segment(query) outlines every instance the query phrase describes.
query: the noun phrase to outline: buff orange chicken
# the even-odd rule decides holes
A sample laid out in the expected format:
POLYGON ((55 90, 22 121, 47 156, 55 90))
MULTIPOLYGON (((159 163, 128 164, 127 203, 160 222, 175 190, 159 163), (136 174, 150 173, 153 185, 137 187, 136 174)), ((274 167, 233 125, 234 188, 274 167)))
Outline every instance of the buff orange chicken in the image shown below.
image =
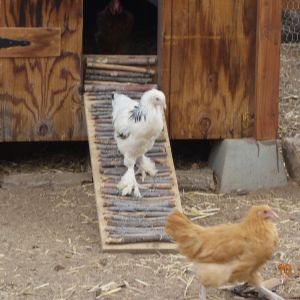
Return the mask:
POLYGON ((278 217, 272 208, 266 205, 260 206, 253 206, 249 211, 241 223, 235 224, 226 224, 209 227, 203 227, 193 223, 185 216, 181 212, 175 211, 168 218, 166 226, 166 231, 178 244, 178 248, 179 252, 193 262, 195 266, 196 277, 199 281, 201 285, 201 289, 200 300, 206 300, 206 287, 218 287, 228 283, 233 283, 239 281, 243 281, 257 287, 260 295, 264 295, 272 300, 282 300, 284 299, 261 285, 263 281, 258 269, 270 258, 275 250, 278 243, 278 236, 276 227, 272 222, 273 218, 278 217))

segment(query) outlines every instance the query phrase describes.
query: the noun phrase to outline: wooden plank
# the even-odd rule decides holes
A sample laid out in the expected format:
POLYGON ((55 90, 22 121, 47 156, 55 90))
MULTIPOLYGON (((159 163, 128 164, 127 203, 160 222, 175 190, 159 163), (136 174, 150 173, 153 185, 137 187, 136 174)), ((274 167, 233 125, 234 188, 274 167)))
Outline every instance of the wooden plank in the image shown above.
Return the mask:
POLYGON ((281 19, 282 5, 281 0, 276 1, 270 0, 258 0, 257 15, 257 35, 256 66, 255 97, 255 138, 258 140, 271 140, 277 138, 279 110, 279 81, 280 59, 281 27, 281 19))
POLYGON ((0 30, 0 58, 11 57, 54 57, 60 55, 61 43, 61 28, 8 28, 2 27, 0 30))
MULTIPOLYGON (((117 251, 142 252, 165 251, 173 251, 177 248, 175 244, 167 242, 150 242, 123 244, 109 244, 105 242, 108 238, 108 234, 106 230, 107 224, 104 215, 107 211, 107 208, 104 204, 105 200, 102 193, 105 188, 105 178, 100 173, 99 150, 97 149, 97 145, 95 141, 95 134, 96 134, 94 121, 91 116, 92 105, 95 105, 97 102, 91 94, 85 93, 84 99, 85 105, 85 110, 87 118, 87 124, 89 139, 89 143, 93 176, 94 182, 96 202, 98 216, 102 250, 105 251, 117 251)), ((174 195, 172 198, 177 209, 181 210, 180 198, 175 170, 167 131, 166 123, 165 122, 164 131, 164 136, 166 140, 165 147, 167 154, 167 163, 171 171, 171 177, 169 178, 173 183, 171 190, 174 195)), ((109 199, 113 200, 119 196, 112 196, 109 199)), ((108 94, 108 100, 110 97, 108 94)))
POLYGON ((145 92, 145 91, 153 88, 157 88, 157 85, 153 83, 151 84, 138 84, 124 83, 105 81, 107 82, 85 80, 85 88, 84 86, 85 91, 92 91, 96 92, 105 91, 112 91, 116 90, 121 91, 138 91, 145 92))
POLYGON ((251 135, 249 116, 249 102, 254 99, 255 81, 255 47, 256 25, 256 1, 248 0, 234 0, 230 1, 218 0, 189 0, 185 1, 173 1, 172 14, 172 35, 168 37, 171 41, 171 58, 172 74, 170 94, 171 103, 170 130, 170 137, 174 139, 205 139, 228 138, 238 138, 251 135))
POLYGON ((92 61, 100 62, 104 64, 108 64, 127 65, 143 65, 147 66, 156 65, 157 63, 157 56, 155 55, 104 55, 106 56, 102 55, 103 56, 88 54, 90 55, 85 55, 87 62, 94 62, 92 61))
POLYGON ((170 39, 172 27, 172 4, 173 0, 164 0, 162 1, 158 1, 158 29, 159 27, 158 36, 158 84, 160 89, 165 93, 166 97, 167 105, 166 116, 166 120, 168 128, 170 128, 170 109, 171 105, 170 92, 171 70, 171 39, 170 39))
POLYGON ((93 62, 88 61, 86 66, 92 69, 96 68, 106 70, 112 70, 125 71, 129 71, 139 73, 145 73, 153 75, 157 72, 149 67, 141 67, 122 65, 109 64, 105 63, 93 62))
POLYGON ((0 141, 33 141, 76 140, 86 140, 86 128, 83 103, 83 99, 79 92, 81 88, 81 80, 82 64, 81 60, 82 50, 82 26, 83 0, 51 0, 47 1, 33 0, 1 0, 0 5, 0 27, 36 27, 61 28, 61 55, 57 57, 37 58, 0 58, 0 125, 2 129, 0 133, 0 141))
MULTIPOLYGON (((187 138, 191 133, 190 131, 191 127, 187 130, 181 130, 179 123, 183 122, 183 126, 189 126, 188 123, 192 120, 182 119, 184 113, 181 109, 185 110, 188 114, 188 111, 184 102, 188 100, 189 95, 186 95, 189 86, 185 86, 186 82, 185 78, 188 76, 187 69, 190 65, 188 61, 188 42, 184 44, 183 40, 180 41, 179 37, 183 37, 188 35, 189 7, 189 1, 178 1, 172 1, 171 14, 172 14, 171 21, 171 31, 169 36, 165 36, 165 38, 171 45, 171 50, 170 65, 172 69, 170 75, 170 86, 169 90, 171 102, 170 109, 170 132, 171 138, 176 139, 183 135, 187 138), (181 120, 181 122, 177 121, 181 120)), ((192 55, 196 61, 200 57, 195 53, 192 55)), ((195 107, 197 104, 195 100, 195 107)))

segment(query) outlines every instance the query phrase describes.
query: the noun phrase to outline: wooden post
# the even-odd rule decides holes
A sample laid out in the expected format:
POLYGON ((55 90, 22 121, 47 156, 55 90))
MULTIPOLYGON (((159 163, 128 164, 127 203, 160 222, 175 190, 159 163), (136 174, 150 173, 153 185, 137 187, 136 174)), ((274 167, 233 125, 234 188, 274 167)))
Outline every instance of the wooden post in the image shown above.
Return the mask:
POLYGON ((255 130, 254 135, 257 140, 272 140, 277 138, 279 110, 279 81, 280 59, 281 27, 281 22, 282 0, 257 0, 257 21, 256 64, 255 95, 254 111, 255 115, 255 130))
POLYGON ((166 96, 167 103, 166 120, 168 128, 170 128, 170 91, 171 69, 171 41, 172 19, 172 0, 163 0, 158 2, 158 84, 160 89, 162 89, 166 96))

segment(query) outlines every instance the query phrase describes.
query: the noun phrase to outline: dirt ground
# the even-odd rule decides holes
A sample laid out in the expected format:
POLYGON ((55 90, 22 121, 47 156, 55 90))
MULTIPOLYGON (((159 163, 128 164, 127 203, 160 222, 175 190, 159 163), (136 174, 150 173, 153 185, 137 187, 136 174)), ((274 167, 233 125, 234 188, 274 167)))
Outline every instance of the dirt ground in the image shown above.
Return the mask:
POLYGON ((280 98, 279 107, 280 111, 279 120, 279 136, 282 138, 286 137, 290 137, 300 133, 300 66, 299 62, 300 52, 300 43, 289 43, 281 45, 281 58, 280 63, 281 67, 280 72, 280 98))
MULTIPOLYGON (((157 253, 147 254, 105 253, 101 251, 93 185, 85 180, 84 183, 77 182, 46 185, 30 184, 25 187, 12 185, 0 188, 0 300, 15 299, 21 300, 40 299, 78 299, 83 300, 106 299, 198 299, 199 285, 193 277, 191 264, 178 254, 167 254, 157 253), (105 297, 105 287, 108 283, 107 289, 113 292, 105 297), (104 289, 101 293, 100 286, 104 289)), ((220 195, 197 191, 182 193, 182 201, 184 209, 192 217, 196 217, 198 209, 217 208, 216 214, 196 221, 204 225, 211 225, 230 221, 236 223, 251 205, 259 203, 270 203, 280 215, 278 226, 280 238, 280 247, 274 257, 262 270, 265 279, 273 278, 284 279, 284 284, 277 289, 278 293, 288 299, 300 299, 300 221, 300 187, 291 181, 287 187, 243 195, 220 195), (293 268, 293 273, 288 276, 281 276, 278 265, 289 262, 293 268)), ((47 174, 64 176, 65 171, 42 164, 39 168, 31 168, 33 176, 37 174, 47 174)), ((208 299, 241 299, 228 292, 210 289, 208 299)), ((7 164, 2 164, 2 172, 5 165, 5 176, 10 173, 7 164)), ((13 164, 10 170, 19 171, 13 164)))
MULTIPOLYGON (((183 257, 175 253, 171 254, 155 253, 150 254, 104 253, 101 250, 93 184, 86 180, 89 176, 84 175, 82 181, 74 180, 64 180, 73 172, 77 173, 86 170, 86 160, 83 154, 89 152, 86 143, 74 148, 74 144, 68 144, 62 152, 56 143, 39 145, 38 149, 33 150, 31 145, 15 146, 1 144, 0 178, 0 300, 92 300, 96 299, 137 300, 165 300, 198 299, 199 285, 194 278, 191 264, 183 257), (25 173, 33 174, 31 183, 21 184, 1 185, 2 177, 25 173), (45 158, 45 151, 50 154, 45 158)), ((199 191, 187 192, 180 191, 184 210, 192 218, 197 218, 197 212, 204 209, 214 209, 215 213, 195 222, 206 226, 227 222, 237 222, 252 204, 265 203, 272 205, 280 215, 280 219, 277 223, 280 239, 280 245, 272 260, 263 267, 262 272, 265 279, 276 278, 283 280, 283 284, 275 291, 286 299, 300 299, 300 186, 290 181, 287 187, 262 191, 244 195, 221 195, 199 191), (292 265, 292 273, 285 276, 280 273, 279 264, 288 263, 292 265)), ((284 44, 281 53, 280 122, 279 134, 281 138, 299 133, 300 125, 299 62, 299 45, 284 44)), ((176 167, 196 172, 202 165, 201 161, 207 157, 210 146, 206 144, 203 152, 203 144, 198 146, 197 153, 204 153, 197 161, 193 155, 195 149, 186 144, 186 148, 175 154, 176 167), (192 157, 189 162, 182 162, 182 157, 192 157)), ((227 292, 209 288, 208 299, 215 300, 244 299, 227 292)))
MULTIPOLYGON (((86 155, 88 148, 86 143, 78 145, 68 144, 62 151, 57 143, 41 144, 33 150, 32 144, 10 145, 1 144, 0 181, 1 186, 1 177, 31 172, 33 178, 38 178, 37 174, 42 174, 41 178, 31 183, 0 187, 0 300, 53 300, 89 300, 100 299, 161 300, 198 299, 199 286, 193 276, 192 265, 179 255, 158 253, 148 254, 115 254, 102 252, 100 242, 93 185, 85 179, 83 184, 77 181, 70 185, 71 180, 67 181, 61 180, 71 172, 83 172, 86 168, 86 155), (47 184, 47 171, 51 180, 58 178, 54 184, 47 184), (111 293, 105 297, 106 290, 111 293)), ((280 243, 278 251, 262 270, 265 279, 276 278, 284 280, 284 284, 277 289, 278 293, 287 299, 300 299, 300 187, 291 181, 287 187, 243 195, 220 195, 198 191, 181 193, 184 210, 192 217, 197 217, 197 211, 215 207, 216 214, 196 221, 201 224, 206 225, 238 221, 250 206, 259 203, 269 203, 277 210, 281 218, 278 224, 280 243), (290 263, 293 269, 292 274, 285 276, 280 275, 279 263, 290 263)), ((288 67, 284 64, 287 57, 300 57, 291 55, 289 47, 283 51, 281 79, 280 124, 280 137, 293 136, 299 132, 299 92, 297 82, 291 85, 291 78, 297 78, 299 66, 286 60, 288 67), (291 86, 298 89, 291 91, 291 86)), ((211 146, 209 142, 195 145, 185 143, 185 147, 174 153, 176 167, 194 172, 203 167, 202 160, 206 160, 211 146), (195 157, 194 153, 202 153, 202 157, 195 157)), ((239 299, 231 293, 218 290, 211 289, 207 292, 210 300, 239 299)))

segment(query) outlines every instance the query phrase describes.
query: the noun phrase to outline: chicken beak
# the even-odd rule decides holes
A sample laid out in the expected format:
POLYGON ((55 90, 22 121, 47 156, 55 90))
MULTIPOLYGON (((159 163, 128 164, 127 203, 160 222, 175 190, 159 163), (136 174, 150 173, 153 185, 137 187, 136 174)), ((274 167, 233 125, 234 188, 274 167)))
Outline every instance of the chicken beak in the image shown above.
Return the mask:
POLYGON ((273 210, 272 212, 272 217, 276 219, 279 219, 278 213, 277 215, 273 210))
POLYGON ((163 106, 164 109, 166 110, 166 108, 167 110, 166 101, 164 101, 163 106))

